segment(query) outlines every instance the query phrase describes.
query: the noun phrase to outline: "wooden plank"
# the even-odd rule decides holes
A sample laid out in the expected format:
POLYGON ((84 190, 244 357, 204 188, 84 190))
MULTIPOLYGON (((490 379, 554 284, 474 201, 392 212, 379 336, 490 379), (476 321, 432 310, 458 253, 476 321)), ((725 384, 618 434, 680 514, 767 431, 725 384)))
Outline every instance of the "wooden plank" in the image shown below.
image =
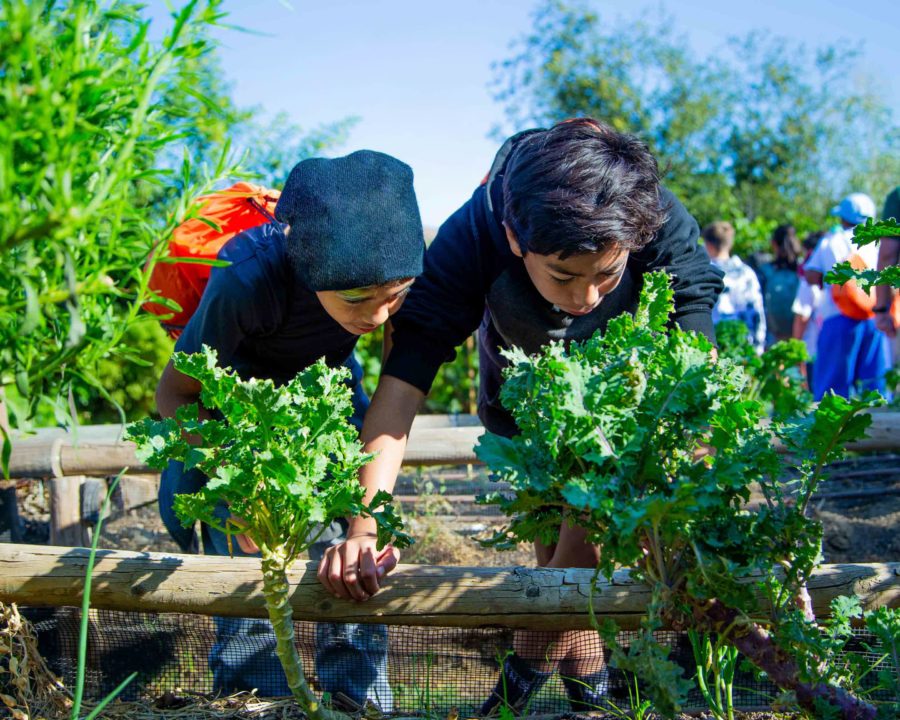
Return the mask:
POLYGON ((126 512, 158 502, 159 475, 125 475, 120 478, 117 490, 113 497, 113 502, 118 512, 126 512))
POLYGON ((60 445, 59 465, 64 475, 81 474, 107 476, 114 476, 126 469, 136 472, 145 472, 154 470, 136 457, 134 443, 122 441, 105 443, 95 442, 81 442, 76 445, 66 441, 60 445))
POLYGON ((481 462, 474 455, 474 447, 478 438, 486 432, 481 425, 464 427, 411 429, 403 461, 404 465, 418 465, 422 466, 445 465, 474 464, 481 462))
MULTIPOLYGON (((69 475, 115 475, 127 466, 132 473, 153 471, 136 458, 132 442, 97 440, 85 441, 84 437, 103 437, 102 426, 93 426, 88 430, 81 428, 82 440, 76 445, 69 439, 56 436, 45 438, 39 437, 15 441, 10 465, 12 477, 57 477, 69 475)), ((447 423, 446 427, 429 426, 431 422, 412 426, 403 464, 424 466, 473 464, 478 462, 473 449, 477 439, 485 432, 480 425, 470 425, 472 416, 461 416, 452 421, 445 415, 438 423, 447 423)), ((867 438, 848 445, 847 450, 862 452, 900 449, 900 412, 872 412, 873 422, 867 438)), ((113 437, 121 430, 121 426, 111 425, 106 435, 113 437)), ((776 441, 776 447, 785 450, 776 441)))
POLYGON ((414 419, 412 429, 437 429, 455 427, 464 427, 481 426, 481 421, 476 415, 468 414, 420 414, 414 419))
MULTIPOLYGON (((316 580, 316 563, 300 564, 289 573, 290 597, 296 619, 345 622, 381 622, 398 625, 472 627, 501 626, 538 629, 585 629, 590 626, 586 609, 593 570, 587 569, 480 568, 402 565, 389 576, 384 590, 365 603, 336 600, 316 580)), ((258 559, 105 551, 98 552, 93 582, 92 607, 151 612, 184 612, 207 615, 266 617, 258 559)), ((80 604, 88 550, 0 543, 0 601, 30 606, 70 606, 80 604)), ((812 578, 809 587, 816 613, 825 616, 832 599, 839 595, 857 595, 866 609, 882 606, 900 607, 900 563, 823 566, 812 578)), ((620 623, 623 628, 635 628, 650 599, 649 589, 633 581, 627 571, 620 571, 611 582, 601 582, 593 599, 595 611, 620 623)))
POLYGON ((81 523, 87 528, 93 529, 98 523, 100 518, 100 514, 107 491, 107 486, 105 481, 101 479, 90 477, 86 477, 82 480, 80 496, 80 515, 81 523))
POLYGON ((50 513, 50 546, 79 547, 87 545, 87 538, 81 515, 81 485, 85 479, 84 475, 52 478, 49 483, 50 513))

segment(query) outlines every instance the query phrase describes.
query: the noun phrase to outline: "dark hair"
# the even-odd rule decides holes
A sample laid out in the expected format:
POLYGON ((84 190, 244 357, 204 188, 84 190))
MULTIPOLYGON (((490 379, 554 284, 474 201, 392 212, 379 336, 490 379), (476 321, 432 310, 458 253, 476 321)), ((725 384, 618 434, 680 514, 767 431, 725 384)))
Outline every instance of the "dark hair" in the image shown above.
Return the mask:
POLYGON ((659 194, 659 175, 657 162, 645 144, 635 136, 618 132, 607 125, 588 118, 561 122, 546 131, 526 135, 515 148, 508 162, 503 183, 505 223, 514 233, 522 251, 545 255, 558 254, 564 258, 570 255, 601 251, 613 245, 632 252, 641 249, 651 240, 667 219, 659 194))
POLYGON ((825 231, 814 231, 807 234, 802 243, 804 249, 811 252, 815 249, 819 242, 825 234, 825 231))
POLYGON ((735 230, 731 223, 724 221, 716 221, 704 227, 701 234, 704 242, 710 245, 718 251, 723 250, 730 251, 734 245, 735 230))
POLYGON ((773 264, 777 267, 796 271, 798 266, 802 250, 801 246, 794 227, 788 224, 778 226, 773 232, 772 237, 772 243, 775 249, 776 255, 773 264))

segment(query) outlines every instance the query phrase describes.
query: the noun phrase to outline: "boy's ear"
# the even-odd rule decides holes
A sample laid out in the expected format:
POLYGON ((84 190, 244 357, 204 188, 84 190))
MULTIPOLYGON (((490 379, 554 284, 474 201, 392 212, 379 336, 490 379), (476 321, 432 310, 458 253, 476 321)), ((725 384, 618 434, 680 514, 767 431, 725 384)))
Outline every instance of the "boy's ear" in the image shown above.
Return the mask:
POLYGON ((514 255, 518 257, 524 257, 524 254, 514 233, 510 227, 504 222, 503 225, 510 248, 514 255))

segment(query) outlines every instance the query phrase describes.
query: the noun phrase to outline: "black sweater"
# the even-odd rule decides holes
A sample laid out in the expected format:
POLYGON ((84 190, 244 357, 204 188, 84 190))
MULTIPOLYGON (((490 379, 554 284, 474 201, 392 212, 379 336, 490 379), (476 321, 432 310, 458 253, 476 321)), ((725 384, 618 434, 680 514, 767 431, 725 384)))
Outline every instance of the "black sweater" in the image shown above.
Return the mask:
POLYGON ((515 434, 515 427, 499 403, 500 371, 507 363, 498 350, 516 344, 531 353, 552 340, 583 340, 604 327, 611 317, 636 310, 644 272, 665 268, 673 277, 675 311, 673 319, 684 329, 699 331, 714 339, 711 311, 722 288, 721 272, 712 266, 705 251, 698 244, 699 227, 681 203, 666 189, 660 193, 669 218, 658 234, 643 250, 631 253, 620 285, 589 315, 574 318, 558 312, 536 292, 520 259, 511 252, 503 226, 502 185, 505 157, 486 183, 476 189, 471 199, 444 223, 426 253, 424 274, 417 279, 402 308, 394 318, 393 347, 382 374, 399 378, 427 393, 441 364, 453 358, 457 347, 479 328, 480 379, 479 414, 488 429, 508 435, 515 434))

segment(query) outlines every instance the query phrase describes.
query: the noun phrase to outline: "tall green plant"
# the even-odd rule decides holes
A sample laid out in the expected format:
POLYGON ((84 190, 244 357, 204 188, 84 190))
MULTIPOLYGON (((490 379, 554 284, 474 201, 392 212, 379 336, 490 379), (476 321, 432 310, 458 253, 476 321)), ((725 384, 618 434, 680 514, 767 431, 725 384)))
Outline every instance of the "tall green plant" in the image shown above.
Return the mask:
POLYGON ((199 420, 197 404, 180 407, 175 419, 145 420, 128 427, 127 436, 138 444, 139 456, 154 467, 163 468, 171 460, 183 461, 186 469, 199 468, 210 480, 197 494, 176 496, 175 511, 187 526, 199 520, 228 535, 245 534, 260 550, 266 603, 277 641, 276 650, 293 694, 310 716, 322 720, 339 716, 323 708, 308 686, 295 645, 287 570, 333 520, 350 515, 369 514, 377 520, 379 544, 385 544, 393 537, 400 547, 409 543, 390 504, 377 509, 392 498, 388 493, 379 493, 368 508, 363 503, 364 490, 357 481, 358 470, 372 457, 364 453, 348 418, 352 412, 351 392, 344 382, 350 371, 330 368, 321 360, 280 388, 270 380, 241 380, 233 372, 217 367, 216 352, 205 346, 202 354, 174 354, 174 368, 202 383, 201 404, 222 419, 199 420), (227 506, 230 519, 222 521, 216 511, 227 506))
MULTIPOLYGON (((87 647, 89 632, 89 620, 90 600, 93 572, 98 544, 102 529, 103 519, 107 516, 111 498, 121 477, 121 472, 108 487, 93 533, 86 571, 81 610, 76 677, 76 684, 70 716, 70 720, 79 720, 82 702, 86 669, 87 647)), ((96 704, 92 711, 84 719, 93 720, 100 715, 104 708, 118 696, 137 676, 137 672, 132 672, 111 692, 96 704)))
MULTIPOLYGON (((102 361, 111 357, 148 296, 147 279, 172 227, 185 214, 186 200, 174 201, 155 213, 146 200, 159 186, 174 182, 187 198, 206 188, 191 182, 195 174, 187 157, 179 178, 164 161, 164 149, 183 146, 184 134, 173 121, 173 93, 197 98, 196 78, 185 69, 214 48, 208 32, 221 21, 220 0, 191 0, 173 14, 172 24, 159 43, 148 41, 149 20, 143 18, 140 4, 126 0, 78 0, 66 3, 2 0, 0 7, 0 176, 0 389, 15 387, 7 396, 13 427, 26 427, 41 402, 53 408, 60 423, 72 420, 77 392, 89 387, 105 393, 98 369, 102 361)), ((222 158, 212 177, 225 173, 222 158)))
MULTIPOLYGON (((523 541, 555 542, 561 523, 584 527, 588 541, 600 547, 598 572, 611 579, 616 567, 628 566, 653 592, 641 633, 625 655, 620 648, 614 659, 646 681, 656 710, 671 717, 682 704, 688 685, 652 634, 663 625, 715 634, 737 649, 810 712, 824 702, 846 718, 873 718, 875 709, 834 684, 809 676, 774 636, 801 602, 812 621, 804 585, 820 559, 821 526, 805 515, 826 463, 840 456, 844 443, 863 436, 871 418, 859 412, 880 399, 878 394, 854 401, 828 394, 811 415, 765 427, 763 403, 745 397, 746 373, 730 359, 713 360, 711 343, 704 336, 666 327, 674 305, 666 274, 646 275, 638 313, 612 319, 605 333, 567 347, 554 342, 532 357, 513 349, 500 398, 514 416, 521 433, 511 439, 487 433, 481 440, 476 453, 514 492, 493 494, 485 498, 511 517, 507 526, 490 541, 500 547, 523 541), (789 446, 800 474, 791 489, 781 483, 782 461, 775 448, 776 437, 789 446), (757 512, 746 509, 753 484, 759 488, 765 501, 757 512)), ((604 637, 614 644, 616 634, 607 630, 604 637)))

